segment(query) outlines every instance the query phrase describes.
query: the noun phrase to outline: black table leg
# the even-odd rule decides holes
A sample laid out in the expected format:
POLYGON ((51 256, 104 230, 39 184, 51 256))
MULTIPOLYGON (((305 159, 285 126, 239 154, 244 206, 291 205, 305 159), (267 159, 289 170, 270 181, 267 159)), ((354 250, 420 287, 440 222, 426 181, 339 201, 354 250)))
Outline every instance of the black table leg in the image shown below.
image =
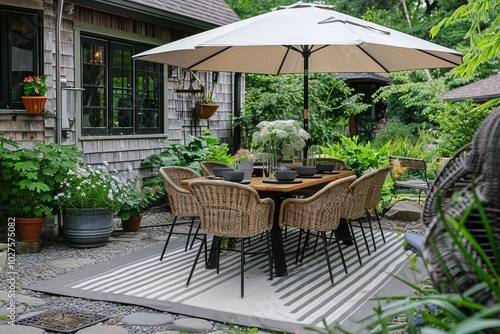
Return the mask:
POLYGON ((279 211, 281 203, 283 199, 281 194, 273 193, 271 192, 261 193, 261 197, 268 197, 273 199, 275 204, 275 209, 273 222, 273 226, 271 230, 271 238, 272 252, 275 270, 276 276, 279 277, 283 277, 288 275, 285 254, 284 246, 282 236, 282 231, 279 225, 279 211))
POLYGON ((205 268, 208 269, 215 269, 217 264, 216 263, 216 252, 219 251, 219 247, 217 246, 219 243, 219 237, 215 236, 213 236, 213 238, 207 262, 205 265, 205 268))
POLYGON ((345 219, 342 218, 339 225, 337 229, 338 238, 342 241, 344 245, 353 245, 353 240, 351 239, 355 236, 351 236, 348 223, 345 219))

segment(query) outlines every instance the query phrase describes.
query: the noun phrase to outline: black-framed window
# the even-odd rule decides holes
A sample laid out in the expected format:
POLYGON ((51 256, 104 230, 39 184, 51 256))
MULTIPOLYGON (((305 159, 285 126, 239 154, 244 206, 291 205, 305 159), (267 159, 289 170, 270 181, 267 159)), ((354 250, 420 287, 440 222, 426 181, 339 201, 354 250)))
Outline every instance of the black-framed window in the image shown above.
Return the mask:
POLYGON ((89 36, 81 37, 82 69, 83 104, 82 109, 82 135, 116 135, 139 134, 154 134, 163 133, 163 104, 161 79, 163 74, 161 64, 131 59, 133 55, 151 48, 150 46, 139 45, 129 42, 89 36))
POLYGON ((1 54, 0 63, 0 79, 2 84, 0 86, 0 108, 23 108, 21 97, 23 93, 23 79, 27 76, 43 75, 43 51, 42 47, 43 25, 43 14, 39 11, 31 11, 17 8, 0 6, 0 43, 0 50, 1 54))

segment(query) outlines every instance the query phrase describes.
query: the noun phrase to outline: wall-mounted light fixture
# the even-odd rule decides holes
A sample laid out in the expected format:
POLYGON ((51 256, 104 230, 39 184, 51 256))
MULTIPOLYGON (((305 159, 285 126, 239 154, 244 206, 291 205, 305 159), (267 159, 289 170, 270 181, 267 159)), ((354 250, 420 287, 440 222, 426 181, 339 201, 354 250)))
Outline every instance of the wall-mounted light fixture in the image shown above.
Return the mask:
POLYGON ((83 88, 65 87, 62 90, 62 133, 63 137, 68 138, 72 127, 76 120, 76 115, 78 107, 81 103, 81 92, 85 90, 83 88))

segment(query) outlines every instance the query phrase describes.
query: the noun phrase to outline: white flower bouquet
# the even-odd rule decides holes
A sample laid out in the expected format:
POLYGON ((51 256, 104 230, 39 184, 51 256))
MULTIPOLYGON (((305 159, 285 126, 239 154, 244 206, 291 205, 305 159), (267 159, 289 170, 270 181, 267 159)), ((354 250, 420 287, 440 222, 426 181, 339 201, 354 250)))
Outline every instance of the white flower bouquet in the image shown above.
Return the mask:
POLYGON ((274 145, 276 150, 284 157, 292 157, 295 151, 302 150, 306 145, 306 141, 311 138, 307 131, 303 130, 297 121, 293 120, 278 120, 273 122, 266 121, 260 122, 257 126, 257 130, 253 135, 253 141, 256 146, 262 146, 268 149, 274 145))

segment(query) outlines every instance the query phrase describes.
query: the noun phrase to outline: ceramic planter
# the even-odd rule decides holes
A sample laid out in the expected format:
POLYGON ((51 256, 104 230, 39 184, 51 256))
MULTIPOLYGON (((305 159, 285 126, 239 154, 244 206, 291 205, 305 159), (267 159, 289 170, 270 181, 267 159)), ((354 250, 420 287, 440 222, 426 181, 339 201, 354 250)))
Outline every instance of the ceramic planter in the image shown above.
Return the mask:
POLYGON ((107 209, 83 209, 65 208, 63 211, 63 230, 65 238, 67 239, 71 246, 78 248, 97 247, 105 244, 113 232, 113 212, 107 209))

